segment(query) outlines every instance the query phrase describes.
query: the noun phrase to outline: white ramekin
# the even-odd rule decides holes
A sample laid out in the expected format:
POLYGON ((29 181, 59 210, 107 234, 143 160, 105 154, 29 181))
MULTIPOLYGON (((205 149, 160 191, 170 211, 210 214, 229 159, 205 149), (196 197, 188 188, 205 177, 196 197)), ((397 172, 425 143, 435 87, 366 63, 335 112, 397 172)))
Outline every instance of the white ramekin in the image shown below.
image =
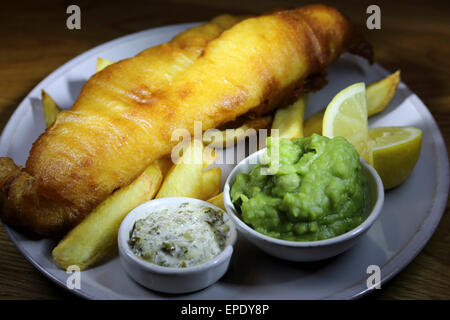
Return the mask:
POLYGON ((199 265, 183 268, 172 268, 159 266, 139 258, 131 250, 128 243, 130 232, 136 220, 146 217, 150 212, 159 210, 166 207, 188 202, 194 204, 204 205, 223 212, 223 210, 207 202, 192 198, 178 197, 171 198, 163 198, 149 201, 137 207, 128 214, 122 222, 118 234, 118 244, 121 262, 122 266, 132 278, 142 285, 150 289, 167 293, 185 293, 199 290, 209 286, 217 281, 224 275, 228 268, 233 251, 233 246, 236 240, 237 234, 236 230, 228 215, 224 211, 224 220, 230 227, 227 241, 224 250, 218 255, 212 259, 199 265))
POLYGON ((367 232, 379 216, 384 200, 384 190, 382 182, 375 169, 362 159, 361 160, 364 175, 367 177, 368 187, 368 214, 366 219, 360 225, 344 234, 329 239, 316 241, 288 241, 274 238, 258 232, 242 221, 239 214, 231 201, 230 194, 231 185, 239 173, 249 173, 256 164, 260 162, 266 149, 262 149, 241 161, 231 172, 226 181, 224 188, 224 204, 227 211, 240 233, 247 239, 260 249, 273 256, 287 260, 294 261, 313 261, 325 259, 339 254, 356 244, 359 239, 367 232))

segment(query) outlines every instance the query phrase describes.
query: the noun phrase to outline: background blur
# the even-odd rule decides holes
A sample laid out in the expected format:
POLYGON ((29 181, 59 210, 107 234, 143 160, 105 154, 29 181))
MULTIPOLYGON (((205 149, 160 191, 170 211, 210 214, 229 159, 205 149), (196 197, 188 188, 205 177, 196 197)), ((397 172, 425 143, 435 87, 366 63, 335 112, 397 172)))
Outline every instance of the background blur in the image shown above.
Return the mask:
MULTIPOLYGON (((1 1, 0 8, 0 128, 1 131, 19 103, 33 87, 55 69, 81 53, 102 43, 137 31, 165 25, 206 20, 223 13, 258 13, 276 7, 294 7, 318 1, 222 0, 179 0, 161 1, 129 0, 117 2, 105 0, 89 1, 1 1), (66 7, 76 3, 81 9, 81 30, 67 30, 66 25, 66 7)), ((433 114, 439 125, 449 150, 450 132, 450 1, 351 1, 319 1, 335 7, 348 16, 362 30, 375 49, 375 61, 390 71, 401 69, 402 79, 424 102, 433 114), (381 7, 381 30, 367 30, 366 25, 366 7, 375 3, 381 7)), ((388 298, 449 299, 450 275, 448 271, 450 266, 450 224, 449 205, 435 234, 425 248, 413 262, 397 276, 367 298, 388 298)), ((15 299, 76 298, 49 281, 27 262, 0 227, 0 299, 15 299)))

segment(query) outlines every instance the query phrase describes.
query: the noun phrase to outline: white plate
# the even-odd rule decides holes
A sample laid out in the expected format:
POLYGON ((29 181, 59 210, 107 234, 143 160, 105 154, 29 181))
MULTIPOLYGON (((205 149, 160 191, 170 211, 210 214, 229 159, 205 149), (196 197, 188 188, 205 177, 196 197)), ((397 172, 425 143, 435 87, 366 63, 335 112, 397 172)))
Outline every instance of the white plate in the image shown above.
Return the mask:
MULTIPOLYGON (((239 238, 229 271, 218 283, 204 290, 186 295, 172 296, 162 295, 145 289, 130 279, 121 267, 117 257, 98 267, 82 272, 81 277, 81 289, 73 292, 88 298, 113 299, 158 299, 162 298, 217 299, 289 299, 351 298, 358 297, 368 292, 366 281, 368 276, 366 272, 369 265, 380 265, 382 281, 388 280, 408 264, 421 250, 433 233, 443 213, 448 196, 449 178, 448 158, 443 139, 431 114, 417 96, 401 83, 388 108, 370 120, 372 126, 411 125, 423 130, 422 154, 412 174, 402 186, 387 193, 384 207, 379 219, 355 247, 335 258, 315 263, 292 263, 273 258, 263 253, 244 240, 239 238)), ((167 41, 176 34, 196 24, 182 24, 144 31, 109 42, 86 52, 59 68, 34 88, 18 107, 5 128, 0 141, 0 156, 12 157, 17 164, 24 164, 33 141, 44 131, 44 121, 40 103, 40 90, 45 89, 63 108, 69 108, 79 94, 82 84, 94 73, 97 57, 119 60, 131 56, 148 47, 167 41)), ((341 89, 357 81, 371 82, 385 76, 389 73, 378 65, 369 65, 361 59, 350 55, 345 55, 329 68, 329 84, 321 91, 309 97, 307 116, 325 107, 333 96, 341 89)), ((48 240, 36 240, 5 224, 9 236, 26 258, 50 279, 65 287, 68 274, 58 268, 52 260, 50 252, 56 242, 48 240)), ((223 166, 224 177, 232 168, 223 166)))

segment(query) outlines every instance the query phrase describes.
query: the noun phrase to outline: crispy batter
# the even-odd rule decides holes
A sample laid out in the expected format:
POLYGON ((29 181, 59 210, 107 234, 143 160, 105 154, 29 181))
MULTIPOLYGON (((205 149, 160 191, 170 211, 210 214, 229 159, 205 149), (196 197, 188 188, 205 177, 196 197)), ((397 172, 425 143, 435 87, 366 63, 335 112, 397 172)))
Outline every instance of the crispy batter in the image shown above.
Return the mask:
MULTIPOLYGON (((75 225, 98 204, 118 188, 128 185, 153 161, 169 153, 177 141, 171 141, 171 134, 177 128, 185 128, 192 133, 194 121, 201 121, 204 130, 216 127, 250 111, 263 114, 272 110, 302 91, 305 80, 311 75, 322 74, 327 66, 345 50, 359 50, 366 55, 368 46, 353 30, 348 21, 337 11, 328 7, 315 5, 244 20, 225 32, 215 23, 207 24, 208 36, 195 37, 195 32, 181 34, 169 43, 145 50, 137 56, 109 66, 89 79, 71 110, 61 112, 54 123, 34 144, 24 170, 2 188, 7 197, 1 217, 6 221, 25 226, 38 233, 48 235, 62 233, 75 225)), ((16 172, 14 164, 8 163, 0 171, 0 181, 12 171, 16 172)))

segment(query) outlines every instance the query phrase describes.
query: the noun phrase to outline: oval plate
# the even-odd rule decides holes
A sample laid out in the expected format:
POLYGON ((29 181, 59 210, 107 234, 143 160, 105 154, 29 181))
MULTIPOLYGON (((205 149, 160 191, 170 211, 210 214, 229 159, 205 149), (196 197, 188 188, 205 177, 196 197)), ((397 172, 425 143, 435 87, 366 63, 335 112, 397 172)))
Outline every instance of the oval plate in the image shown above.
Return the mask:
MULTIPOLYGON (((448 156, 441 134, 429 111, 417 96, 401 83, 390 105, 380 114, 370 119, 370 126, 416 126, 424 132, 421 157, 410 177, 399 187, 386 193, 385 204, 379 219, 355 247, 335 258, 313 263, 292 263, 273 258, 263 253, 241 238, 235 248, 235 252, 229 271, 218 283, 201 291, 185 295, 169 296, 150 291, 140 286, 127 276, 116 255, 103 265, 81 272, 81 289, 72 291, 81 296, 94 299, 251 299, 343 299, 359 297, 369 291, 366 284, 368 265, 378 265, 381 269, 382 282, 387 281, 408 264, 420 251, 432 235, 440 220, 448 198, 449 178, 448 156)), ((40 99, 40 90, 44 89, 64 108, 69 108, 74 102, 86 80, 94 73, 97 57, 107 58, 115 61, 132 56, 144 49, 169 40, 176 34, 198 23, 169 26, 140 32, 105 43, 77 57, 56 70, 34 88, 21 103, 7 124, 0 139, 0 156, 12 157, 17 164, 24 164, 33 142, 45 129, 40 99)), ((385 76, 389 73, 378 65, 371 65, 357 57, 345 54, 327 70, 329 83, 323 90, 310 95, 306 117, 325 107, 334 95, 348 85, 361 81, 369 83, 385 76)), ((52 240, 38 240, 14 228, 4 225, 11 239, 26 258, 46 276, 65 288, 68 274, 56 266, 51 257, 51 250, 57 244, 52 240)), ((224 179, 231 169, 231 166, 222 166, 224 179)))

